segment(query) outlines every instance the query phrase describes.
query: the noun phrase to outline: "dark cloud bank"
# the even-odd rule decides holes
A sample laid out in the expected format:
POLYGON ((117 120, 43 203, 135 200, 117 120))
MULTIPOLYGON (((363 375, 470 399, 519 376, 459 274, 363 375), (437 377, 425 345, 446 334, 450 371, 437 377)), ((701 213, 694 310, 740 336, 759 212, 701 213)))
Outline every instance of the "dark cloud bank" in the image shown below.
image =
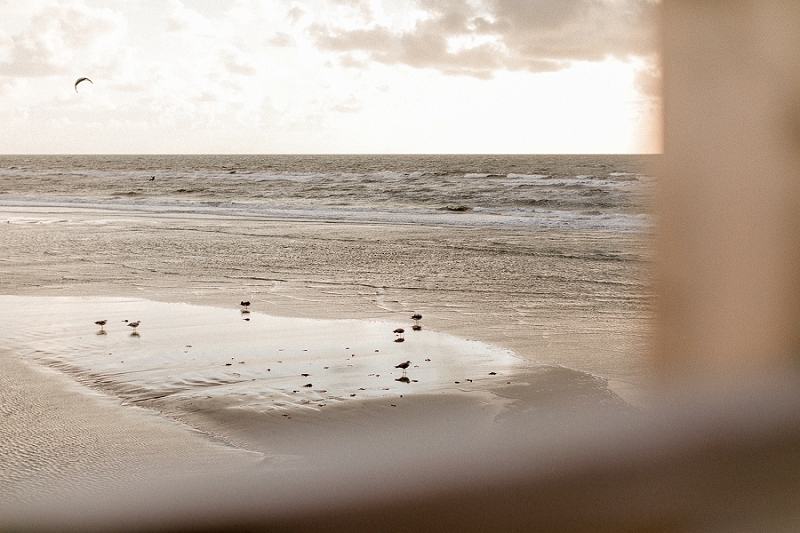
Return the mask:
MULTIPOLYGON (((449 74, 464 74, 479 77, 490 77, 493 71, 501 69, 540 72, 560 70, 577 61, 600 61, 610 57, 625 59, 635 57, 655 58, 655 22, 658 3, 653 0, 483 0, 479 2, 463 0, 419 0, 419 7, 429 15, 408 31, 400 32, 372 23, 358 29, 344 29, 320 23, 309 26, 310 34, 320 48, 340 53, 343 63, 355 66, 369 62, 404 64, 420 68, 434 68, 449 74)), ((369 13, 366 0, 337 0, 342 4, 364 13, 369 13)))

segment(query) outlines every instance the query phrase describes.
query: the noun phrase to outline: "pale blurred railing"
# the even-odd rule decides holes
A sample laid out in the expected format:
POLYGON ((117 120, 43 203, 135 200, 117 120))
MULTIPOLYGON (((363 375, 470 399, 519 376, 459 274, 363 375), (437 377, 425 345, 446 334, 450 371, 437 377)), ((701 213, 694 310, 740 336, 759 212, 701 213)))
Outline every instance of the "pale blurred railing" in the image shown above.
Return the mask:
POLYGON ((658 246, 659 316, 655 353, 662 372, 673 377, 735 378, 798 367, 800 339, 800 3, 789 0, 748 0, 714 1, 665 0, 664 25, 665 164, 660 181, 658 246))

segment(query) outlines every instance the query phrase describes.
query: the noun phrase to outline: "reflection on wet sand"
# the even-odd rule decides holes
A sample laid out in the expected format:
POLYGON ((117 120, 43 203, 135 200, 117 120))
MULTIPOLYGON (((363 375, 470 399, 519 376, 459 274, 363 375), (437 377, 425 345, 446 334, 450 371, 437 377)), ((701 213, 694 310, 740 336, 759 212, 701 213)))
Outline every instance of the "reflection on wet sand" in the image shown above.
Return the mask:
MULTIPOLYGON (((65 372, 84 384, 121 400, 126 404, 150 408, 216 436, 241 433, 237 420, 266 429, 276 416, 305 414, 335 419, 343 412, 357 412, 367 420, 388 401, 396 403, 399 395, 422 398, 440 394, 459 402, 476 393, 502 411, 529 411, 560 397, 604 402, 623 407, 624 403, 608 391, 605 380, 572 370, 525 361, 508 350, 430 330, 420 331, 402 345, 394 342, 404 329, 388 322, 361 320, 321 320, 275 317, 252 311, 250 323, 241 321, 236 310, 123 298, 25 298, 2 296, 1 302, 19 311, 0 327, 9 344, 22 356, 65 372), (99 306, 110 319, 109 324, 124 324, 135 330, 126 335, 117 327, 107 329, 104 336, 89 335, 84 325, 99 306), (120 317, 133 314, 144 317, 149 325, 146 336, 139 336, 140 320, 125 323, 120 317), (257 424, 250 417, 232 416, 246 412, 258 418, 257 424)), ((249 440, 249 448, 267 449, 249 440)))

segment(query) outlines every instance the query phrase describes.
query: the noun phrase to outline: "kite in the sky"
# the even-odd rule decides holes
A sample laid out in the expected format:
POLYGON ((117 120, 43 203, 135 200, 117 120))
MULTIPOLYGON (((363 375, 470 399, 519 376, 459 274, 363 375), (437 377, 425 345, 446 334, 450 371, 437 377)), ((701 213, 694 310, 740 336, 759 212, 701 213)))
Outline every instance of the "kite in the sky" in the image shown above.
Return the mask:
POLYGON ((92 80, 86 77, 81 77, 75 82, 74 86, 76 93, 78 92, 77 88, 80 83, 84 81, 87 81, 93 84, 92 80))

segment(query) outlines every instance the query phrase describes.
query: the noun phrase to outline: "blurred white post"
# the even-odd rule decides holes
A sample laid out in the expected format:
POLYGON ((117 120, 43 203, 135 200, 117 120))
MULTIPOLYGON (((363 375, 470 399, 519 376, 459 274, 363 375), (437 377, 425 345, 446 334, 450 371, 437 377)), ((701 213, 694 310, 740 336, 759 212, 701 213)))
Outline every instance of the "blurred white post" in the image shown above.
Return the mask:
POLYGON ((659 314, 655 346, 656 361, 664 375, 673 378, 744 378, 797 365, 800 345, 800 2, 791 0, 663 0, 663 24, 665 123, 665 155, 660 187, 657 280, 659 314))

